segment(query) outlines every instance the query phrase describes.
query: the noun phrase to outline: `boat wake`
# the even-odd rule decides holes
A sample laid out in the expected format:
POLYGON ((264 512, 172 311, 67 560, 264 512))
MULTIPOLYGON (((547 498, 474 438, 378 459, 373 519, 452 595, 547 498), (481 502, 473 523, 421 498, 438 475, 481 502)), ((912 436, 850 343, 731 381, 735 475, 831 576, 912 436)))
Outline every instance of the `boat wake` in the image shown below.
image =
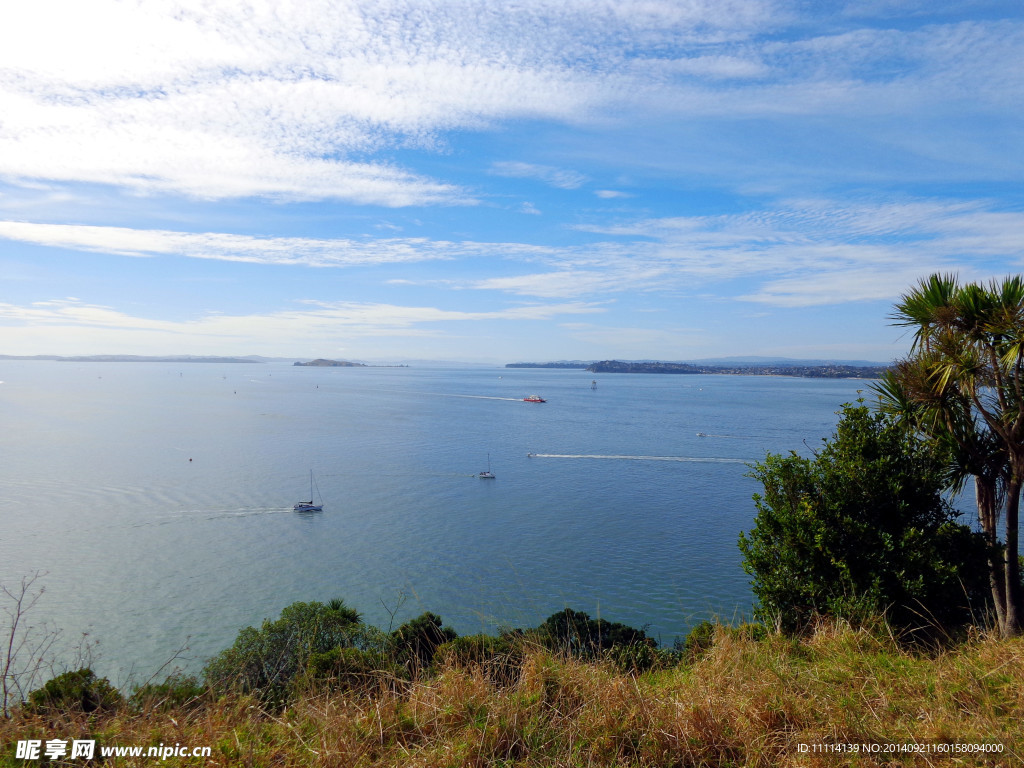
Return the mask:
POLYGON ((526 455, 530 458, 588 459, 619 460, 648 461, 683 462, 704 463, 734 463, 747 464, 751 460, 735 458, 701 457, 659 456, 624 455, 562 454, 552 454, 530 453, 526 455))
POLYGON ((453 397, 475 399, 482 399, 504 401, 521 402, 523 398, 515 398, 491 396, 468 395, 462 394, 442 394, 439 396, 449 397, 453 397))
POLYGON ((211 520, 230 518, 241 518, 264 515, 278 515, 283 512, 288 512, 292 511, 291 507, 245 507, 247 508, 223 509, 184 509, 175 513, 166 514, 131 522, 128 527, 135 528, 142 528, 155 526, 174 525, 184 523, 191 523, 198 519, 211 520))

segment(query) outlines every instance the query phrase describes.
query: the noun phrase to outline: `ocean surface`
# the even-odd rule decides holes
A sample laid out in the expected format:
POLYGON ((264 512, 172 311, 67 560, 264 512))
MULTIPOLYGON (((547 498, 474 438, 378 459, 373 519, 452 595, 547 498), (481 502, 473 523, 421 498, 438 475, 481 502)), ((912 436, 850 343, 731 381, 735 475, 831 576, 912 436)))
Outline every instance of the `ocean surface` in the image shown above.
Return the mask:
POLYGON ((239 629, 275 617, 290 602, 340 597, 384 630, 429 609, 462 634, 536 624, 563 607, 642 627, 667 644, 704 618, 749 616, 752 598, 736 544, 739 532, 751 528, 757 483, 744 475, 767 451, 807 453, 832 432, 840 405, 855 399, 868 382, 769 377, 618 374, 596 376, 584 371, 488 368, 309 368, 278 364, 91 363, 0 360, 0 446, 0 581, 9 586, 37 570, 46 591, 28 618, 63 630, 63 644, 95 643, 93 666, 118 684, 146 678, 184 645, 188 650, 174 663, 192 671, 233 641, 239 629), (291 504, 309 497, 311 469, 325 509, 319 513, 295 513, 291 504), (541 405, 522 401, 533 393, 548 399, 541 405), (477 478, 489 463, 496 480, 477 478))

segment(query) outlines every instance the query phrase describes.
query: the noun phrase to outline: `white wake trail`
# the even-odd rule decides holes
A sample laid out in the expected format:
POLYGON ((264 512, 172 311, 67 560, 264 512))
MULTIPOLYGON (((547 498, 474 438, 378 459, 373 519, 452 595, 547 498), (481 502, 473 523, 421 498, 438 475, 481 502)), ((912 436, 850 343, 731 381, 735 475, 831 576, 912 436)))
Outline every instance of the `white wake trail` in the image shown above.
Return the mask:
POLYGON ((605 455, 583 454, 553 454, 529 453, 528 458, 592 459, 616 460, 657 461, 707 463, 738 463, 745 464, 750 462, 746 459, 709 457, 652 456, 630 455, 605 455))

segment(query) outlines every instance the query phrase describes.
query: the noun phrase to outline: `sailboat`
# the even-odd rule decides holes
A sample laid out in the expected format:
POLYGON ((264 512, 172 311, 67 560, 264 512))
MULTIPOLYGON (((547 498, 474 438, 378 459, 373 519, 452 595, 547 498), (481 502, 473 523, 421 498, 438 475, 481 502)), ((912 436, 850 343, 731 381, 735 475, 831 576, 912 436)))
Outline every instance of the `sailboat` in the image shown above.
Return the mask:
POLYGON ((317 486, 317 497, 321 499, 319 505, 313 503, 313 496, 314 480, 312 470, 310 470, 310 501, 307 502, 303 501, 297 502, 293 507, 293 511, 306 512, 323 511, 323 506, 322 499, 319 495, 319 491, 317 486))
POLYGON ((494 479, 496 478, 495 474, 491 471, 489 454, 488 452, 487 470, 479 473, 478 477, 482 479, 494 479))

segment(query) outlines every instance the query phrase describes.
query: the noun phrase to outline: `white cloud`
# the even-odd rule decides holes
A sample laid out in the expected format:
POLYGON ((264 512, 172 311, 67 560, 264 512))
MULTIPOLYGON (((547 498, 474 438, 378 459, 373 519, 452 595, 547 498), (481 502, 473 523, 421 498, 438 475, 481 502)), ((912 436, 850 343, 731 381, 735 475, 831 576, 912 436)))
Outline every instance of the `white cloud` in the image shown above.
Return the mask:
POLYGON ((586 176, 578 172, 549 166, 519 162, 506 161, 494 163, 491 168, 491 172, 500 176, 515 178, 531 178, 539 180, 551 186, 563 189, 576 189, 583 185, 587 180, 586 176))
MULTIPOLYGON (((205 198, 264 196, 293 200, 333 198, 377 205, 473 204, 476 196, 458 187, 394 165, 376 151, 443 145, 447 131, 484 129, 508 120, 543 120, 593 126, 665 113, 692 118, 815 114, 823 116, 950 112, 959 97, 995 109, 1019 104, 1024 92, 1024 71, 1013 65, 1024 41, 1024 27, 1015 21, 928 26, 915 31, 854 29, 793 42, 778 34, 794 16, 785 4, 761 0, 671 2, 652 0, 525 2, 513 6, 445 0, 271 4, 161 0, 146 2, 38 0, 5 5, 0 21, 0 177, 21 183, 42 179, 91 182, 205 198)), ((583 174, 547 166, 505 163, 496 170, 571 189, 585 182, 583 174)))

